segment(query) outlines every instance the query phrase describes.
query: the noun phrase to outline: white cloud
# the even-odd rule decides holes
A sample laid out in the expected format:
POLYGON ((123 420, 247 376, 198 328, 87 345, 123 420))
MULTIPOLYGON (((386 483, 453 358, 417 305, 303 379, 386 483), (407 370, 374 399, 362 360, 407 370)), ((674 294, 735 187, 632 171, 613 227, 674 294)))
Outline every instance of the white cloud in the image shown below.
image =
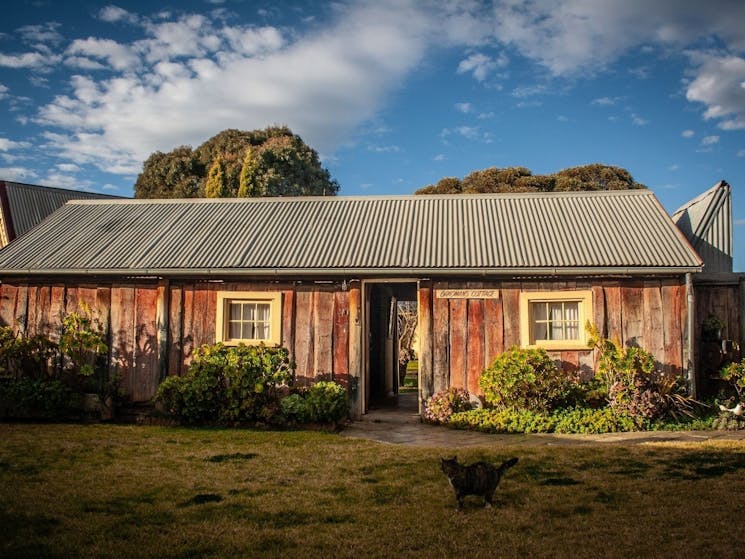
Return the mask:
POLYGON ((109 39, 98 39, 90 37, 83 40, 79 39, 72 42, 65 52, 69 55, 82 55, 82 57, 106 60, 111 67, 116 70, 127 70, 133 68, 139 64, 139 59, 136 53, 134 53, 130 47, 109 39))
POLYGON ((28 142, 19 142, 10 140, 6 138, 0 138, 0 151, 6 152, 10 150, 27 148, 32 145, 28 142))
POLYGON ((603 97, 595 99, 591 100, 591 105, 600 106, 615 106, 623 98, 619 97, 603 97))
POLYGON ((372 152, 379 153, 397 153, 401 151, 400 147, 396 145, 387 145, 383 146, 377 145, 369 145, 367 149, 372 152))
POLYGON ((102 189, 108 191, 118 191, 121 189, 117 186, 109 183, 107 183, 103 185, 102 189))
POLYGON ((91 185, 90 181, 82 181, 72 176, 57 172, 51 171, 40 181, 45 185, 54 187, 78 190, 87 190, 91 185))
POLYGON ((77 68, 85 70, 102 70, 106 68, 104 65, 96 61, 86 57, 76 56, 71 56, 64 59, 64 64, 73 68, 77 68))
POLYGON ((691 59, 696 65, 696 76, 688 86, 686 94, 687 99, 705 104, 704 118, 708 120, 715 119, 720 121, 719 127, 726 130, 734 130, 745 129, 745 88, 741 85, 745 78, 745 58, 732 55, 724 55, 704 53, 691 53, 691 59))
POLYGON ((636 114, 632 114, 631 116, 632 120, 632 124, 636 126, 644 126, 648 124, 649 122, 648 120, 636 114))
POLYGON ((682 132, 681 131, 681 136, 685 138, 692 138, 695 134, 695 132, 693 130, 687 129, 682 132))
POLYGON ((32 180, 38 177, 37 173, 32 169, 21 167, 0 167, 0 176, 7 180, 16 181, 32 180))
POLYGON ((70 173, 77 172, 81 170, 79 166, 75 164, 69 163, 62 163, 56 165, 56 168, 63 172, 70 173))
POLYGON ((712 136, 707 136, 701 139, 701 145, 706 146, 708 146, 713 145, 718 143, 720 139, 720 137, 716 135, 710 135, 712 136))
POLYGON ((679 170, 680 168, 681 167, 677 164, 671 164, 668 168, 668 170, 674 172, 679 170))
POLYGON ((134 14, 120 7, 112 5, 107 5, 100 10, 98 14, 99 19, 110 23, 123 22, 134 24, 138 22, 139 18, 134 14))
POLYGON ((445 155, 443 154, 438 154, 431 158, 435 161, 441 161, 445 160, 445 155))
POLYGON ((737 157, 745 157, 745 149, 744 149, 737 151, 737 157))
POLYGON ((8 95, 8 91, 9 91, 8 87, 2 84, 0 84, 0 99, 6 98, 8 95))
POLYGON ((37 52, 27 52, 19 54, 9 55, 0 53, 0 66, 19 69, 20 68, 41 68, 55 64, 60 60, 60 56, 56 55, 48 55, 37 52))
POLYGON ((17 30, 23 40, 29 43, 40 43, 43 45, 49 44, 56 45, 63 41, 64 37, 58 31, 60 24, 56 22, 50 22, 45 24, 35 25, 29 25, 21 27, 17 30))
POLYGON ((506 56, 502 55, 495 59, 481 53, 472 53, 465 59, 460 62, 457 69, 457 74, 472 73, 474 78, 478 81, 483 82, 488 76, 488 75, 498 68, 505 66, 508 62, 506 56))
POLYGON ((461 103, 456 103, 455 105, 455 109, 460 112, 466 114, 471 113, 473 110, 472 103, 463 102, 461 103))

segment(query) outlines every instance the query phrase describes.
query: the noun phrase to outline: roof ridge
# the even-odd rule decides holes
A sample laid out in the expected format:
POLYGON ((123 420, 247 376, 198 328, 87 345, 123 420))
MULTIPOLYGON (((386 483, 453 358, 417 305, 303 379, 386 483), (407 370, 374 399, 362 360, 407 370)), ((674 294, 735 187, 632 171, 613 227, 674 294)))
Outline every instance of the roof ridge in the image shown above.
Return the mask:
POLYGON ((170 204, 183 203, 196 204, 257 203, 277 203, 299 201, 331 202, 389 200, 454 200, 477 199, 545 198, 570 198, 593 197, 634 196, 651 196, 655 194, 649 189, 627 189, 623 190, 540 192, 479 193, 438 194, 434 195, 415 194, 393 195, 310 196, 267 197, 189 198, 115 198, 111 200, 72 200, 67 204, 81 204, 90 205, 114 203, 119 204, 170 204))

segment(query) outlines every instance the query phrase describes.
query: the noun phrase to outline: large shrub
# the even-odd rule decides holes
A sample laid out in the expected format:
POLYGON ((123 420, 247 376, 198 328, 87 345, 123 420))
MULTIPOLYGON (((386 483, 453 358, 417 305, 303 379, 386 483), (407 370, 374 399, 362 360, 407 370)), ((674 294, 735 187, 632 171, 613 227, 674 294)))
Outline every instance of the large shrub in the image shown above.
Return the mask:
POLYGON ((616 413, 633 417, 638 427, 643 427, 668 416, 675 418, 693 415, 694 406, 698 404, 687 392, 686 383, 683 378, 666 374, 659 370, 652 354, 644 349, 636 347, 623 347, 620 343, 601 337, 596 328, 587 324, 590 345, 594 346, 598 354, 596 377, 606 392, 609 405, 616 413))
POLYGON ((156 394, 156 401, 160 401, 168 413, 185 422, 238 422, 273 421, 280 413, 280 386, 291 384, 294 379, 294 369, 286 349, 239 345, 230 347, 219 343, 211 346, 205 345, 197 350, 187 373, 184 377, 170 377, 161 384, 156 394))
POLYGON ((483 392, 486 402, 500 409, 514 408, 542 412, 548 412, 572 401, 577 385, 562 372, 558 370, 544 349, 526 349, 512 348, 496 358, 492 365, 483 371, 479 380, 479 385, 483 392))

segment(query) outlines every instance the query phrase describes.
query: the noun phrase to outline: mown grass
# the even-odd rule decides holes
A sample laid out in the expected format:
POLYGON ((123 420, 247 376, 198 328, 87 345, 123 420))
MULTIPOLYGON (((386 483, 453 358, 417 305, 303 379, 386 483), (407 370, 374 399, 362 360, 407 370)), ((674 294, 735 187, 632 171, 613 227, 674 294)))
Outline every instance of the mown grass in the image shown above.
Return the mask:
POLYGON ((112 557, 121 558, 262 557, 668 557, 685 556, 732 557, 739 555, 745 540, 740 524, 745 508, 745 442, 666 443, 635 445, 546 446, 494 445, 458 451, 461 460, 521 458, 504 479, 491 510, 482 508, 479 500, 470 496, 462 513, 456 512, 454 495, 439 468, 439 456, 454 454, 451 449, 396 446, 349 439, 328 433, 90 425, 0 425, 0 557, 112 557))

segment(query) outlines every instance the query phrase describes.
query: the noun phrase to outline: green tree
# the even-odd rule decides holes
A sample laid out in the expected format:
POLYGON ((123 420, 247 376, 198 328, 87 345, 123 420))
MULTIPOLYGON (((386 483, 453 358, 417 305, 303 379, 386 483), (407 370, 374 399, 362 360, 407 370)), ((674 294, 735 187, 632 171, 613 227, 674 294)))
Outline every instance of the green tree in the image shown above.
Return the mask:
POLYGON ((155 152, 145 162, 135 185, 135 196, 139 198, 161 198, 205 196, 209 172, 218 158, 222 160, 223 187, 221 196, 241 196, 332 195, 338 192, 339 185, 322 165, 317 153, 285 126, 273 126, 261 130, 245 131, 230 129, 220 132, 193 150, 185 145, 168 153, 155 152), (245 167, 250 150, 250 166, 245 167), (245 169, 247 176, 242 178, 245 169))
POLYGON ((288 196, 335 195, 338 191, 338 183, 330 177, 329 172, 320 165, 317 153, 306 145, 298 136, 292 135, 272 136, 259 146, 248 150, 244 159, 238 196, 288 196))
POLYGON ((229 193, 225 178, 225 172, 222 159, 218 157, 214 162, 210 169, 205 187, 205 197, 212 198, 227 197, 229 193))
POLYGON ((199 193, 200 183, 205 173, 205 167, 199 160, 197 156, 189 146, 181 146, 168 153, 155 152, 146 160, 143 166, 143 171, 138 177, 134 186, 135 198, 184 198, 197 197, 199 193))
POLYGON ((246 149, 246 151, 239 178, 239 187, 237 193, 238 197, 253 197, 259 195, 255 189, 255 182, 257 171, 257 159, 252 151, 250 147, 246 149))
POLYGON ((526 167, 490 168, 474 171, 461 180, 451 177, 442 178, 436 185, 429 185, 416 191, 416 194, 492 193, 511 192, 538 192, 596 190, 613 190, 647 188, 643 185, 636 182, 628 171, 622 168, 597 163, 588 165, 569 168, 547 175, 534 175, 526 167))

